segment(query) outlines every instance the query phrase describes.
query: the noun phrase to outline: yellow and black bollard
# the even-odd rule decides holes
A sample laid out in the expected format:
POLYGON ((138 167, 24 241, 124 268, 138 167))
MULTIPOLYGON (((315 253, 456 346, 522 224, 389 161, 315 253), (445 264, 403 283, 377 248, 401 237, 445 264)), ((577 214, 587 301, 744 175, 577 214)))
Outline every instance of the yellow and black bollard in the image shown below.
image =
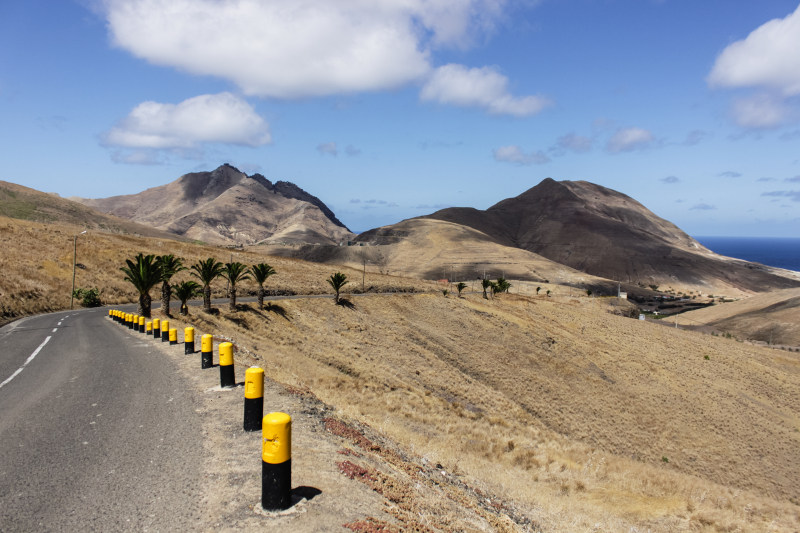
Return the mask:
POLYGON ((174 345, 178 344, 178 338, 177 329, 175 328, 170 328, 169 331, 169 343, 170 345, 174 345))
POLYGON ((137 328, 140 333, 145 333, 145 324, 146 320, 144 316, 140 316, 139 319, 138 324, 138 328, 137 328))
POLYGON ((136 331, 138 331, 138 329, 139 315, 135 314, 132 317, 131 323, 130 324, 130 328, 136 331))
POLYGON ((235 377, 233 355, 233 345, 229 342, 224 342, 219 345, 220 384, 222 388, 235 386, 235 377))
POLYGON ((145 333, 146 335, 150 335, 152 332, 152 321, 147 321, 145 325, 145 333))
POLYGON ((256 431, 262 429, 263 407, 264 375, 264 369, 254 366, 247 369, 245 374, 244 397, 244 420, 243 427, 245 431, 256 431))
POLYGON ((153 318, 153 335, 155 339, 159 339, 161 335, 160 330, 160 320, 159 318, 155 318, 154 320, 153 318))
POLYGON ((291 417, 286 413, 274 412, 264 416, 262 423, 262 506, 265 510, 272 511, 288 509, 291 505, 291 417))
POLYGON ((167 320, 162 320, 161 323, 161 341, 164 342, 168 342, 169 340, 169 321, 167 320))
POLYGON ((190 326, 191 327, 185 327, 184 334, 184 339, 185 355, 192 354, 194 353, 194 328, 190 326))
POLYGON ((213 336, 209 334, 204 334, 201 338, 201 368, 204 369, 211 368, 213 365, 213 336))

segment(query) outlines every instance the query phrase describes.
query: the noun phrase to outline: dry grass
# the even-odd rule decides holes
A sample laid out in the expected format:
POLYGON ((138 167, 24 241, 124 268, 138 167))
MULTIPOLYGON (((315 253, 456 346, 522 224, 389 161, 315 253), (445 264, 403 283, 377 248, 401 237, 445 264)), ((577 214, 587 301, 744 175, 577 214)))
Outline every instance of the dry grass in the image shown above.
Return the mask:
POLYGON ((281 301, 285 317, 246 307, 233 315, 195 315, 191 322, 202 331, 224 331, 252 353, 274 379, 310 391, 348 417, 366 423, 429 462, 440 463, 488 494, 513 500, 547 529, 580 531, 640 528, 656 531, 769 529, 792 531, 800 526, 798 499, 800 424, 800 359, 726 340, 612 316, 595 300, 505 297, 488 302, 476 296, 460 299, 431 295, 373 296, 354 299, 355 309, 336 308, 330 300, 281 301))
MULTIPOLYGON (((188 320, 200 331, 223 335, 236 341, 240 363, 259 363, 271 378, 298 390, 308 390, 346 419, 365 424, 426 465, 441 464, 448 475, 472 488, 486 506, 529 518, 549 531, 798 531, 800 523, 800 356, 612 315, 605 299, 508 295, 490 301, 475 295, 445 298, 440 294, 351 296, 352 308, 334 305, 332 299, 283 300, 262 311, 249 303, 233 314, 222 305, 220 315, 207 315, 194 308, 188 320)), ((24 290, 59 296, 71 270, 72 230, 2 220, 0 226, 5 242, 14 243, 16 254, 3 256, 3 302, 33 301, 24 290)), ((91 234, 81 236, 79 286, 98 286, 121 301, 133 300, 117 269, 122 259, 138 252, 175 253, 189 260, 230 252, 170 242, 91 234)), ((280 273, 269 281, 270 288, 300 293, 325 293, 330 267, 236 252, 236 260, 250 263, 267 259, 280 273)), ((372 275, 366 284, 413 285, 411 280, 372 275)), ((11 313, 25 312, 25 308, 6 306, 11 313)), ((347 271, 360 281, 359 271, 347 271)))
MULTIPOLYGON (((260 253, 218 247, 197 245, 168 239, 135 237, 91 230, 77 239, 76 288, 100 288, 102 303, 115 304, 136 301, 137 295, 132 286, 123 280, 119 269, 127 258, 133 258, 139 251, 148 254, 174 254, 183 258, 187 266, 202 258, 214 257, 223 262, 234 260, 249 264, 269 262, 279 274, 268 279, 265 288, 277 294, 326 294, 332 290, 325 280, 336 268, 286 258, 268 257, 260 253)), ((73 237, 85 228, 66 224, 52 225, 0 217, 0 234, 4 247, 0 260, 0 323, 21 316, 69 308, 72 283, 73 237)), ((432 290, 432 284, 416 280, 367 273, 365 284, 366 290, 432 290)), ((361 290, 361 271, 341 267, 352 281, 345 288, 344 293, 361 290)), ((246 280, 239 288, 239 296, 254 295, 258 286, 246 280)), ((226 291, 224 281, 219 280, 212 285, 212 297, 222 297, 226 291)), ((174 277, 173 283, 190 278, 188 271, 174 277)), ((160 290, 150 293, 156 302, 160 297, 160 290)))
POLYGON ((742 300, 684 313, 678 317, 678 323, 691 326, 703 325, 720 334, 729 334, 741 339, 747 339, 765 343, 796 347, 800 347, 800 289, 785 289, 755 296, 742 300))

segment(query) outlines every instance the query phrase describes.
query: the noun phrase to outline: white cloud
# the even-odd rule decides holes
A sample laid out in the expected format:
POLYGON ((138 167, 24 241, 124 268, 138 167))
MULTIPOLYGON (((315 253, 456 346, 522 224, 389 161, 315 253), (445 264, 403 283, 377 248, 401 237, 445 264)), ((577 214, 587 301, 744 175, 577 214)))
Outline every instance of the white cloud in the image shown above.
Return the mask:
POLYGON ((363 151, 359 148, 352 145, 348 145, 345 149, 345 153, 349 156, 351 157, 355 157, 359 156, 362 152, 363 151))
POLYGON ((550 162, 550 158, 540 151, 525 153, 519 146, 513 145, 499 147, 493 151, 494 159, 500 162, 506 162, 520 165, 543 164, 550 162))
POLYGON ((148 148, 153 149, 192 148, 203 143, 219 143, 252 146, 257 146, 271 143, 271 138, 268 125, 245 100, 227 92, 214 95, 200 95, 176 104, 162 103, 150 101, 141 103, 104 136, 104 144, 132 148, 148 148))
POLYGON ((246 94, 267 97, 294 98, 394 88, 424 78, 431 70, 431 52, 442 47, 463 47, 493 29, 502 16, 506 0, 296 0, 289 2, 282 0, 104 0, 104 11, 114 44, 154 64, 173 67, 196 74, 217 76, 235 82, 246 94))
POLYGON ((136 150, 129 152, 114 150, 111 155, 112 162, 123 164, 140 165, 160 165, 164 163, 164 161, 156 151, 150 150, 136 150))
POLYGON ((331 155, 335 157, 338 155, 338 150, 336 142, 330 142, 326 143, 322 143, 317 146, 317 150, 323 155, 331 155))
POLYGON ((584 153, 590 151, 593 146, 593 141, 591 138, 571 133, 558 138, 555 149, 563 151, 568 150, 578 153, 584 153))
POLYGON ((782 99, 768 94, 758 94, 753 96, 737 99, 733 103, 732 110, 733 118, 739 126, 750 129, 769 129, 778 127, 791 120, 793 112, 782 99))
POLYGON ((758 87, 774 89, 785 96, 800 95, 800 21, 800 5, 793 13, 782 19, 774 19, 757 28, 743 40, 737 41, 727 46, 717 58, 707 80, 712 87, 758 87))
POLYGON ((538 113, 551 104, 549 99, 539 96, 514 97, 508 91, 508 79, 492 67, 470 68, 455 64, 449 64, 436 69, 422 88, 420 95, 421 100, 467 107, 481 107, 492 113, 519 116, 526 116, 538 113))
POLYGON ((609 140, 606 146, 607 150, 613 153, 626 152, 647 148, 653 143, 654 138, 651 132, 640 128, 632 127, 618 130, 609 140))

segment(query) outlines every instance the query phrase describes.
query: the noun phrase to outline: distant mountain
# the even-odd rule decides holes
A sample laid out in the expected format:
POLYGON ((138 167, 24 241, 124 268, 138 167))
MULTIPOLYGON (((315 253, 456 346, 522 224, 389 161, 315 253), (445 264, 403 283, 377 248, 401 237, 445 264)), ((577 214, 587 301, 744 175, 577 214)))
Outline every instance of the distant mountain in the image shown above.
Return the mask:
POLYGON ((239 244, 246 245, 281 242, 331 244, 350 238, 352 234, 323 202, 292 183, 281 181, 273 183, 260 174, 249 176, 232 166, 225 164, 213 171, 186 174, 169 184, 148 189, 137 194, 97 199, 77 199, 82 203, 98 210, 192 239, 215 244, 239 244))
POLYGON ((310 261, 365 268, 369 271, 438 280, 469 281, 486 276, 492 279, 502 276, 512 279, 525 279, 542 284, 551 282, 598 289, 607 294, 617 289, 616 283, 580 272, 525 250, 500 244, 480 231, 461 225, 438 220, 417 218, 364 232, 354 240, 355 246, 314 246, 292 247, 274 246, 267 248, 270 254, 287 256, 310 261))
POLYGON ((119 233, 162 238, 175 238, 176 236, 157 229, 98 211, 74 201, 62 198, 55 194, 46 193, 10 182, 0 181, 0 216, 37 222, 73 225, 87 229, 100 230, 112 233, 119 233))
POLYGON ((673 224, 655 215, 641 204, 621 193, 586 181, 555 181, 549 178, 516 197, 504 200, 484 211, 471 208, 447 208, 422 218, 437 219, 464 225, 482 232, 501 244, 526 250, 592 275, 642 286, 650 285, 707 287, 711 291, 716 287, 728 287, 748 292, 800 286, 800 280, 782 275, 785 271, 717 255, 705 248, 673 224))

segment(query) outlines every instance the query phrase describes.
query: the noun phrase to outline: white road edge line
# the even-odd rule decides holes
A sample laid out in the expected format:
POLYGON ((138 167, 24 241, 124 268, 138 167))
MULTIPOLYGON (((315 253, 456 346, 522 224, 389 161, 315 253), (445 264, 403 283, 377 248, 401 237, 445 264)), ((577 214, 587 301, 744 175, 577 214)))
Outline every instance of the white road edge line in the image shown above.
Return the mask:
POLYGON ((0 388, 1 388, 13 380, 36 356, 44 346, 48 343, 52 336, 47 336, 45 339, 34 351, 26 360, 24 364, 19 368, 8 378, 0 384, 0 388))

